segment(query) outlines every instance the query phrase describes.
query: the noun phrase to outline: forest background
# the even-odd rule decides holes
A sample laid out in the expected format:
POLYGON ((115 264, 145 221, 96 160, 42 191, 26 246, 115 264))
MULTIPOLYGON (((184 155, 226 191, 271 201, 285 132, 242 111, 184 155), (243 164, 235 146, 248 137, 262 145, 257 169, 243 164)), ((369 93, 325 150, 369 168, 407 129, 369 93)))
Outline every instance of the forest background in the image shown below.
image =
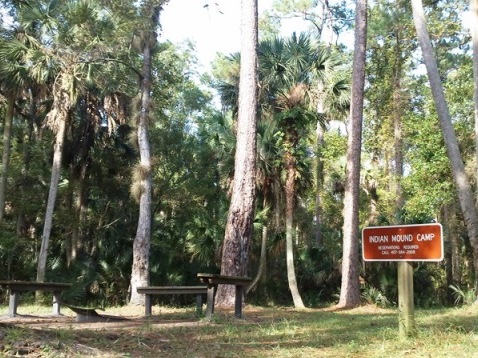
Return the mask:
MULTIPOLYGON (((140 83, 144 44, 144 18, 129 1, 1 1, 11 17, 3 16, 0 25, 0 111, 4 133, 0 201, 3 208, 0 221, 0 279, 35 280, 45 229, 59 127, 52 114, 64 113, 67 119, 51 230, 45 273, 46 280, 75 283, 64 299, 70 302, 121 305, 129 300, 142 175, 137 137, 140 83)), ((260 107, 257 142, 256 211, 248 271, 250 276, 262 273, 246 295, 249 303, 291 305, 285 261, 285 168, 283 160, 287 148, 284 133, 291 129, 298 135, 293 152, 297 164, 294 218, 294 251, 298 288, 307 306, 327 305, 338 300, 341 277, 343 206, 347 141, 346 126, 350 104, 351 49, 339 44, 340 35, 352 28, 354 16, 352 3, 340 2, 277 0, 271 10, 261 13, 259 37, 260 107), (286 68, 283 64, 294 65, 307 96, 287 96, 296 120, 292 124, 270 110, 270 98, 279 98, 283 90, 273 86, 270 74, 286 68), (311 24, 307 33, 283 34, 280 29, 282 19, 299 16, 311 24), (304 59, 320 65, 320 72, 303 65, 304 59)), ((360 197, 360 226, 441 222, 445 233, 445 259, 441 263, 414 263, 415 299, 420 307, 455 304, 456 292, 474 295, 475 276, 472 249, 454 189, 450 166, 420 52, 409 1, 381 1, 370 2, 360 197)), ((196 272, 218 272, 233 175, 239 65, 239 54, 217 54, 211 71, 198 73, 194 43, 175 44, 158 37, 152 57, 151 106, 148 114, 152 164, 151 178, 153 191, 149 279, 152 285, 197 285, 196 272)), ((470 3, 462 0, 450 1, 425 2, 428 25, 453 123, 471 185, 476 188, 476 170, 471 35, 462 22, 470 3)), ((397 302, 396 264, 360 262, 363 299, 388 306, 397 302)), ((206 11, 219 11, 214 2, 205 2, 206 11)))

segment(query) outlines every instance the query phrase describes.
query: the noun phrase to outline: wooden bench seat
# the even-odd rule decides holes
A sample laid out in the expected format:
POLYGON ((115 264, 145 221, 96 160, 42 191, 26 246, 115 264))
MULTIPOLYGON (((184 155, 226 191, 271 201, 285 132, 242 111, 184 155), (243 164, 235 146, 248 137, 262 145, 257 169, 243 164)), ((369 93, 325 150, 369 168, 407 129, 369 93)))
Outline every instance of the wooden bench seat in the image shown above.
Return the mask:
POLYGON ((206 283, 208 288, 207 293, 207 304, 206 319, 210 320, 214 311, 214 298, 217 288, 218 284, 226 284, 235 286, 235 318, 242 318, 242 303, 244 288, 248 286, 253 279, 249 277, 231 276, 222 275, 218 274, 198 273, 197 276, 201 283, 206 283))
POLYGON ((0 287, 7 289, 10 295, 9 302, 9 309, 8 313, 11 318, 17 315, 18 301, 19 295, 21 292, 36 291, 44 291, 53 293, 53 315, 60 315, 60 296, 63 291, 71 287, 70 283, 42 282, 28 281, 7 281, 0 281, 0 287))
POLYGON ((151 316, 152 312, 152 296, 159 295, 189 294, 195 294, 197 298, 196 297, 197 312, 200 314, 202 311, 202 307, 203 303, 202 296, 207 294, 207 286, 149 286, 145 287, 138 287, 137 290, 138 293, 145 294, 145 316, 151 316))

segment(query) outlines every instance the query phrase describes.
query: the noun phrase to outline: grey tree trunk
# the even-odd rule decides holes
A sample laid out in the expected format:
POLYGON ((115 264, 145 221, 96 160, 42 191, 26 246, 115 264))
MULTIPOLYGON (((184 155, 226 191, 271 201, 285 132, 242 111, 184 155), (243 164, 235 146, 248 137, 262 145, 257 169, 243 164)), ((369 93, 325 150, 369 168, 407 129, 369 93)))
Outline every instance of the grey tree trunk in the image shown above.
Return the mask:
MULTIPOLYGON (((462 158, 448 108, 439 74, 438 68, 426 25, 422 1, 420 0, 412 0, 413 17, 429 80, 441 129, 447 150, 448 157, 450 161, 452 173, 457 191, 459 201, 466 225, 469 239, 472 247, 473 255, 473 263, 475 274, 475 281, 478 276, 478 214, 474 202, 472 189, 466 174, 462 158)), ((478 289, 478 284, 475 283, 475 289, 478 289)))
POLYGON ((58 189, 58 185, 60 177, 63 148, 67 124, 67 112, 63 112, 57 123, 56 136, 56 140, 54 148, 54 152, 51 176, 50 186, 44 223, 41 246, 38 258, 37 273, 37 281, 42 282, 45 280, 46 272, 46 268, 48 253, 49 241, 51 233, 53 217, 58 189))
POLYGON ((323 149, 325 141, 324 140, 324 130, 320 122, 317 122, 316 136, 317 140, 317 151, 316 166, 317 164, 316 173, 316 188, 315 227, 315 241, 316 245, 320 246, 322 241, 321 229, 322 221, 322 212, 321 193, 323 188, 324 176, 324 164, 322 158, 323 149))
MULTIPOLYGON (((257 70, 258 62, 257 57, 258 27, 257 0, 242 0, 241 11, 242 26, 241 43, 241 54, 238 116, 234 176, 233 188, 226 226, 221 265, 221 273, 225 275, 242 276, 247 274, 249 247, 253 232, 253 226, 255 195, 256 148, 257 104, 257 70)), ((234 307, 235 287, 227 285, 220 285, 216 297, 217 305, 225 307, 234 307)))
POLYGON ((136 236, 133 245, 133 260, 131 280, 131 290, 130 305, 141 305, 145 303, 145 296, 137 292, 138 287, 149 285, 149 263, 152 217, 151 207, 152 205, 152 177, 151 152, 148 131, 148 125, 151 97, 150 99, 152 68, 152 55, 156 42, 156 29, 159 23, 159 15, 162 5, 144 4, 144 13, 150 15, 149 28, 145 30, 143 49, 143 62, 141 91, 140 95, 141 101, 137 132, 140 157, 139 175, 140 184, 139 215, 136 236))
POLYGON ((295 270, 294 259, 293 240, 296 233, 293 226, 293 219, 294 209, 296 170, 295 159, 290 152, 287 159, 287 175, 285 187, 286 205, 286 259, 287 275, 289 287, 294 303, 294 307, 300 309, 305 308, 298 287, 295 270))
MULTIPOLYGON (((478 164, 478 0, 470 0, 471 29, 473 57, 473 69, 474 89, 474 93, 473 97, 474 101, 474 109, 475 131, 475 156, 478 164)), ((478 184, 476 187, 477 192, 476 195, 477 204, 478 202, 478 184)), ((478 165, 477 167, 477 171, 475 175, 478 183, 478 165)))
POLYGON ((346 308, 360 305, 359 272, 359 252, 358 248, 359 232, 359 200, 362 132, 365 73, 366 38, 367 32, 367 0, 357 0, 356 5, 354 58, 353 59, 351 112, 350 121, 348 125, 348 137, 346 179, 346 183, 344 199, 343 251, 341 292, 338 306, 346 308))
POLYGON ((5 210, 6 192, 6 187, 8 171, 10 155, 10 147, 12 131, 12 125, 13 119, 15 98, 14 94, 9 94, 7 100, 7 108, 4 125, 3 148, 2 163, 0 177, 0 220, 2 222, 5 210))
POLYGON ((265 275, 267 262, 267 247, 268 227, 266 223, 262 229, 261 250, 259 266, 257 273, 252 282, 247 288, 246 295, 255 289, 260 281, 265 275))

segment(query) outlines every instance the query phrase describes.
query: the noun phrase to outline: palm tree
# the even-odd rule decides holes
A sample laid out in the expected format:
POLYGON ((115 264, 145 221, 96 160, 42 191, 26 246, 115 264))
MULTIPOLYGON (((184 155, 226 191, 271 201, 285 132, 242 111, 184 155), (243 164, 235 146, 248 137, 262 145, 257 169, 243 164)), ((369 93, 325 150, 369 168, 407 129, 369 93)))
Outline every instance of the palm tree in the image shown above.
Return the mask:
POLYGON ((18 53, 20 57, 17 63, 25 65, 28 76, 34 81, 49 85, 53 96, 52 106, 46 118, 46 123, 55 132, 55 141, 50 186, 42 236, 42 243, 38 259, 37 276, 37 281, 44 281, 45 276, 48 248, 52 225, 53 215, 61 171, 62 155, 66 132, 71 118, 71 113, 79 95, 87 90, 87 85, 91 84, 97 65, 104 63, 105 45, 97 42, 102 32, 112 30, 111 23, 108 19, 92 1, 84 1, 78 0, 65 4, 57 1, 45 2, 38 1, 32 2, 27 1, 20 3, 18 10, 18 25, 22 32, 22 41, 11 41, 10 46, 11 53, 18 53))
MULTIPOLYGON (((303 173, 299 173, 299 167, 305 158, 299 154, 307 152, 305 144, 312 123, 324 124, 323 119, 332 117, 347 107, 346 84, 343 78, 332 75, 334 69, 339 63, 326 48, 315 46, 307 35, 302 34, 298 36, 294 34, 289 40, 278 38, 262 41, 259 45, 259 59, 260 85, 259 101, 262 126, 275 132, 270 136, 275 139, 273 149, 267 147, 267 143, 260 142, 257 160, 258 166, 257 185, 263 195, 264 208, 274 202, 267 198, 273 192, 277 192, 273 188, 278 186, 281 176, 285 178, 284 189, 286 220, 286 258, 288 270, 288 281, 296 306, 303 307, 303 303, 298 292, 293 256, 294 216, 297 178, 303 177, 303 173), (321 113, 317 113, 317 89, 316 85, 318 81, 323 84, 322 107, 321 113), (277 145, 281 150, 277 153, 277 145)), ((237 105, 237 78, 233 70, 228 81, 221 83, 220 90, 222 101, 234 110, 237 105)), ((275 209, 270 212, 279 213, 281 204, 275 200, 275 209)), ((238 56, 232 56, 228 59, 233 63, 238 60, 238 56)), ((267 224, 264 229, 267 233, 267 224)))
POLYGON ((261 223, 261 237, 259 263, 258 269, 252 282, 247 289, 247 294, 256 288, 260 281, 264 279, 266 274, 267 260, 267 248, 268 238, 272 230, 278 229, 279 225, 273 226, 272 215, 276 214, 278 217, 281 213, 281 202, 280 197, 282 189, 281 182, 281 166, 276 164, 281 161, 280 151, 277 145, 277 123, 273 121, 262 121, 258 123, 256 187, 258 191, 258 208, 255 221, 261 223))
POLYGON ((303 308, 304 305, 298 289, 294 263, 293 239, 295 234, 294 223, 294 216, 297 178, 299 177, 298 164, 300 149, 303 144, 303 139, 307 137, 306 133, 310 124, 317 121, 318 117, 311 98, 311 94, 313 83, 313 74, 317 74, 317 52, 311 42, 309 37, 303 34, 299 35, 293 34, 291 38, 286 41, 278 38, 274 40, 261 43, 260 55, 261 82, 267 95, 270 112, 273 119, 277 121, 282 141, 282 163, 285 174, 284 192, 285 196, 286 238, 286 252, 287 274, 290 291, 296 308, 303 308))
POLYGON ((0 40, 0 67, 1 93, 6 97, 7 105, 4 126, 3 148, 2 163, 0 175, 0 222, 3 218, 6 196, 6 186, 10 155, 10 151, 15 101, 18 93, 27 80, 26 73, 22 62, 22 53, 15 50, 15 45, 12 49, 12 43, 16 43, 22 39, 22 34, 15 29, 8 31, 4 31, 0 40))
POLYGON ((324 134, 327 128, 327 124, 332 120, 341 120, 345 119, 350 108, 350 80, 348 77, 348 73, 341 68, 343 62, 337 54, 332 52, 330 48, 319 48, 316 68, 319 73, 316 77, 318 83, 316 89, 315 97, 317 102, 317 112, 319 116, 316 128, 316 188, 315 223, 315 244, 320 245, 322 241, 322 236, 321 231, 322 221, 321 194, 323 190, 324 175, 323 170, 322 149, 325 145, 324 134))

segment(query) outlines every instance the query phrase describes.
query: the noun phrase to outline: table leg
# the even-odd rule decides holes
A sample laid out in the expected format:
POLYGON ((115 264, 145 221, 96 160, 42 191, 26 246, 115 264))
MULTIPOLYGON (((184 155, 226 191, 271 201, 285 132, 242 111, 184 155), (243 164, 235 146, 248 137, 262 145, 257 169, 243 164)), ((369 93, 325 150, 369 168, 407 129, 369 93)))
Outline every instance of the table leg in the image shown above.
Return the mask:
POLYGON ((243 286, 241 285, 236 285, 235 302, 235 317, 238 318, 242 318, 242 304, 243 290, 243 286))
POLYGON ((16 292, 10 291, 9 306, 9 316, 12 317, 16 316, 17 312, 18 300, 18 293, 16 292))
POLYGON ((202 311, 202 307, 203 303, 202 294, 197 294, 196 301, 196 311, 198 315, 201 315, 202 311))
POLYGON ((209 320, 210 320, 214 311, 214 296, 217 285, 212 284, 208 284, 207 293, 207 300, 206 319, 209 320))
POLYGON ((151 316, 152 314, 152 306, 151 295, 149 294, 145 294, 145 316, 151 316))
POLYGON ((53 315, 57 315, 57 316, 61 315, 60 312, 60 305, 61 291, 54 291, 53 294, 53 315))

